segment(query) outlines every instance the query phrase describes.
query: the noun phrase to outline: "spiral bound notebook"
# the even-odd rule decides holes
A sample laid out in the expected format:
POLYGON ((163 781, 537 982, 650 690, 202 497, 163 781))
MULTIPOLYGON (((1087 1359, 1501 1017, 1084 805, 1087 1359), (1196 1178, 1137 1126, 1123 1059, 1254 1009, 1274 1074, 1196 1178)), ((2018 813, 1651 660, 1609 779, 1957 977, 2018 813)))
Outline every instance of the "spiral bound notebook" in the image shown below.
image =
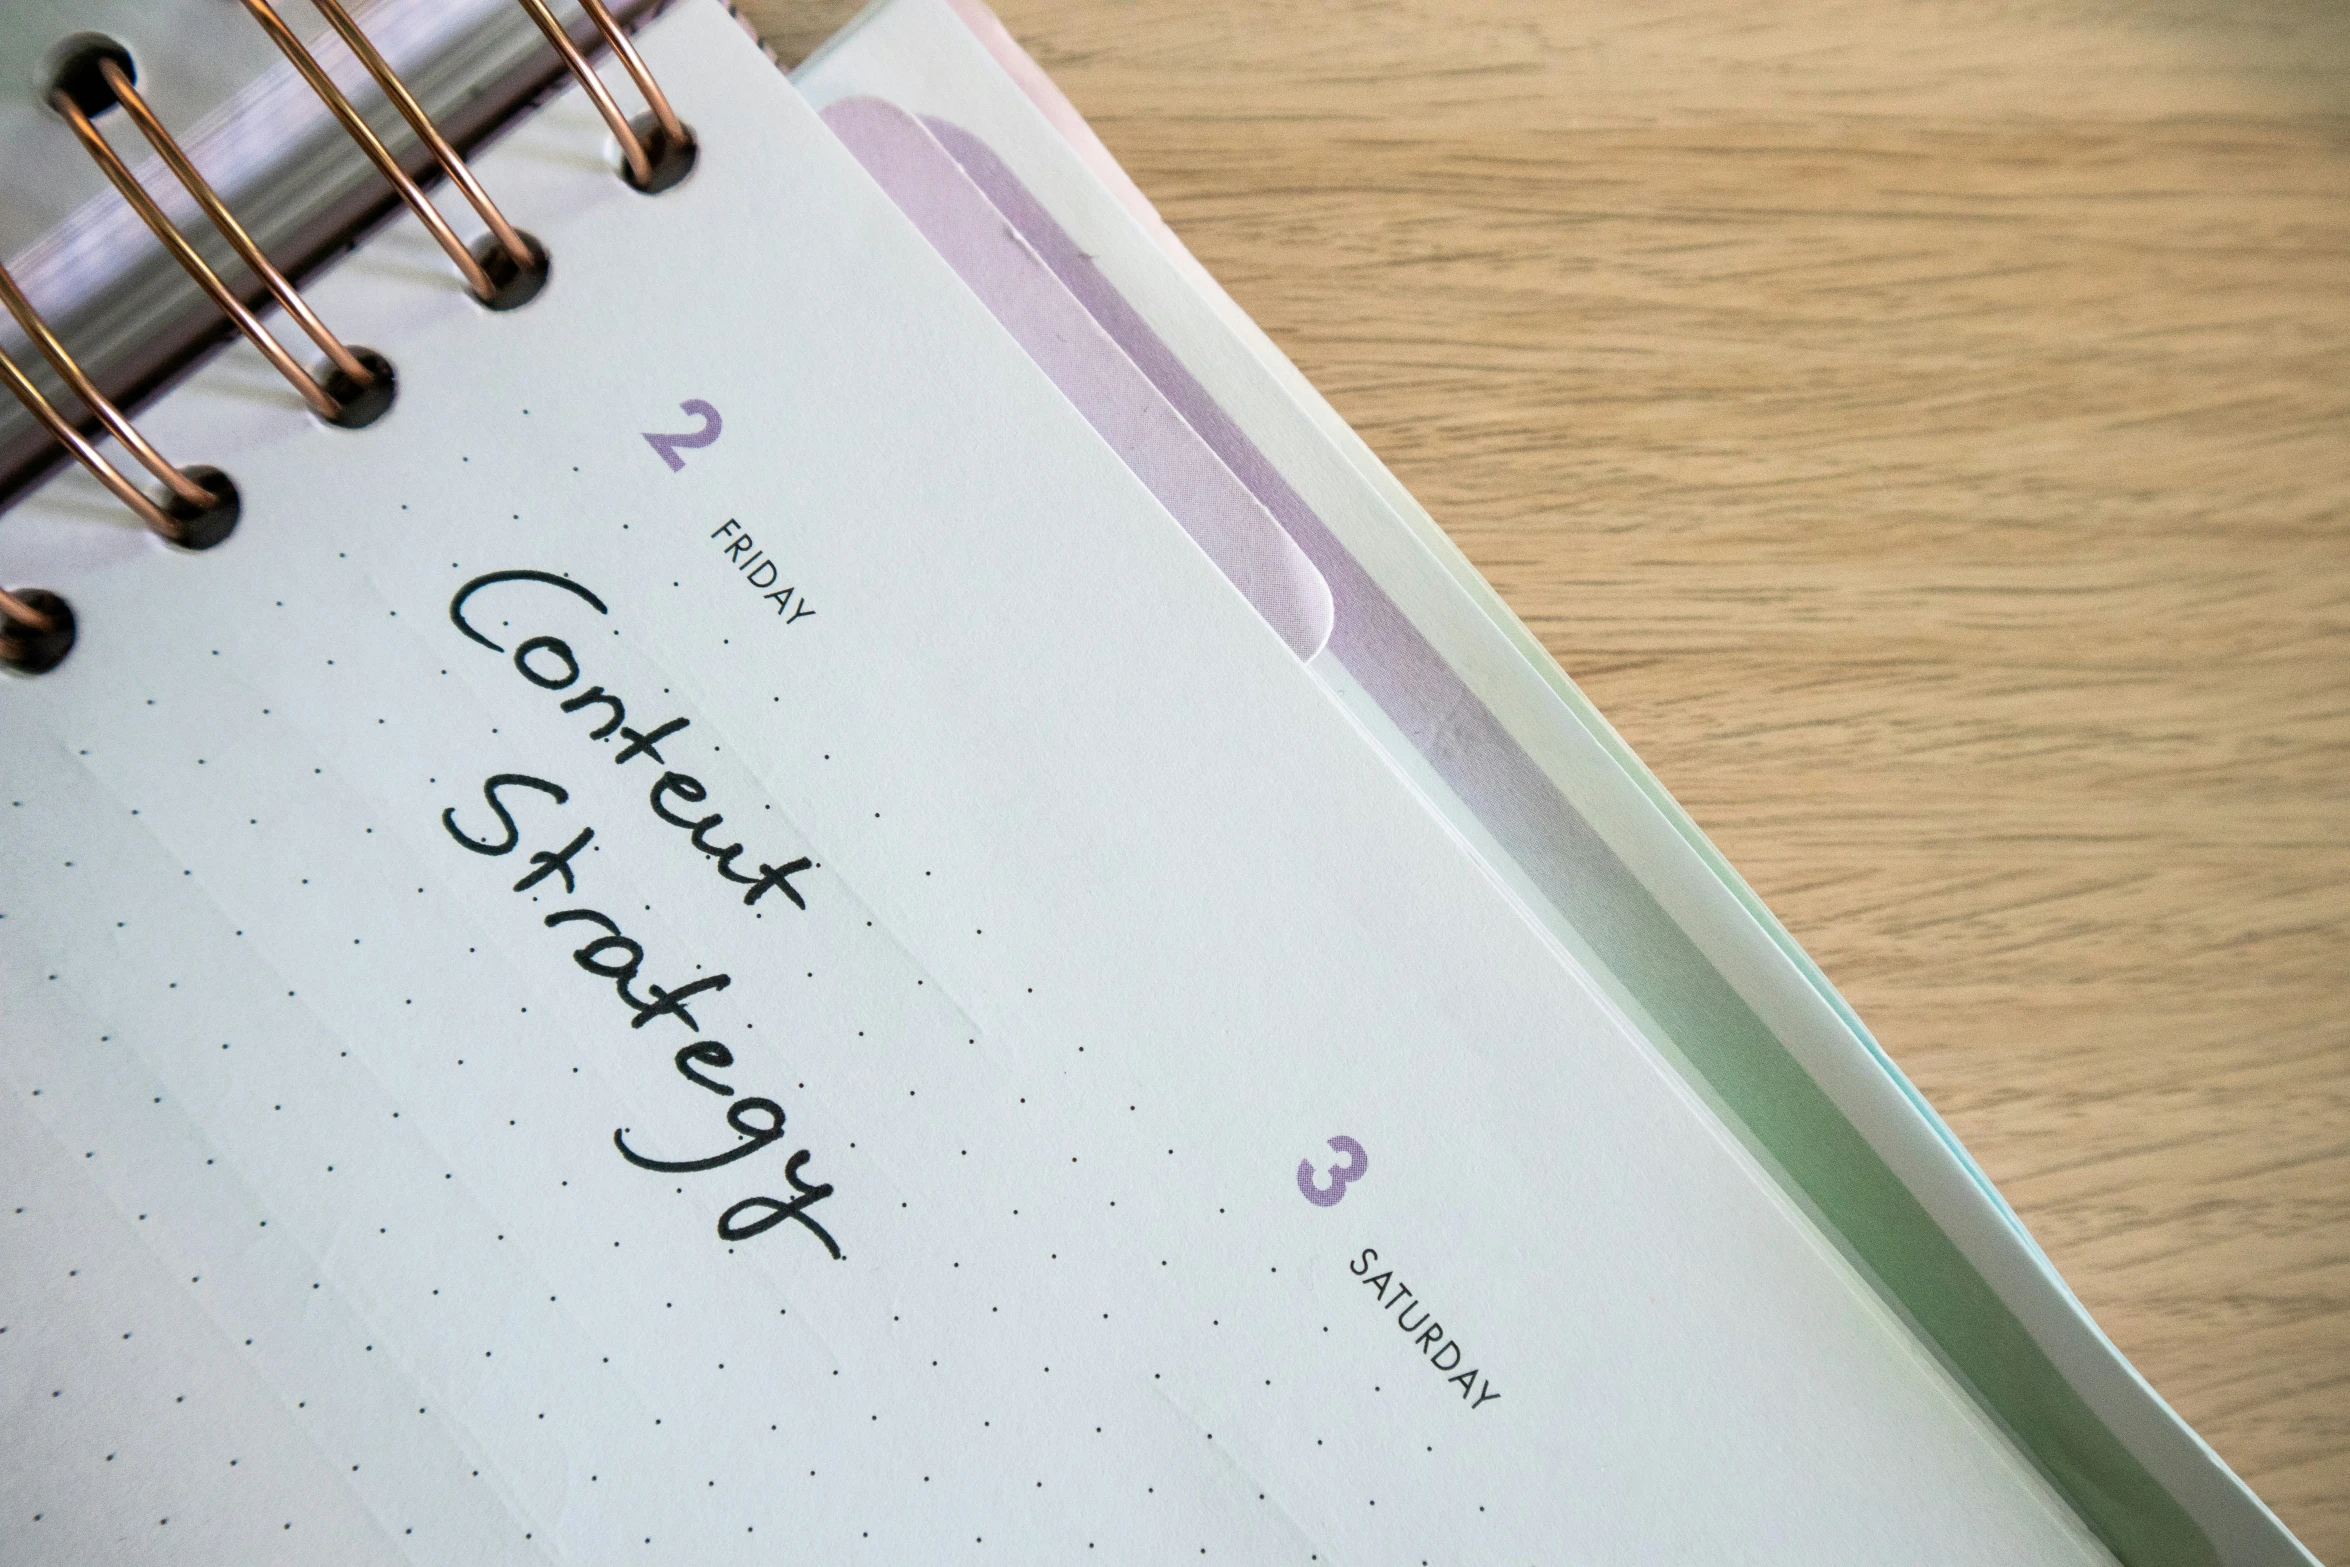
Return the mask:
MULTIPOLYGON (((102 386, 189 370, 135 420, 185 494, 114 439, 99 442, 150 530, 84 469, 61 469, 0 516, 11 652, 0 763, 0 1388, 0 1556, 30 1561, 199 1560, 2267 1560, 2243 1533, 2214 1548, 2195 1473, 2159 1465, 2121 1538, 1788 1170, 1651 1013, 1658 993, 1582 937, 1380 694, 1349 559, 1331 552, 1104 299, 1043 287, 1055 242, 986 159, 1047 156, 990 142, 808 76, 822 119, 712 0, 680 0, 638 38, 692 139, 546 84, 564 67, 521 50, 450 68, 448 92, 503 129, 471 169, 512 236, 447 247, 402 215, 303 279, 326 343, 264 309, 297 378, 202 326, 102 386)), ((77 304, 61 270, 28 303, 110 320, 153 258, 77 304)), ((284 197, 290 229, 389 204, 387 188, 284 197)), ((924 68, 994 93, 964 37, 924 68)), ((167 64, 126 41, 129 66, 168 120, 167 64)), ((92 124, 127 149, 137 137, 93 89, 92 124)), ((9 127, 72 153, 64 118, 9 127)), ((863 28, 819 66, 849 76, 863 28)))

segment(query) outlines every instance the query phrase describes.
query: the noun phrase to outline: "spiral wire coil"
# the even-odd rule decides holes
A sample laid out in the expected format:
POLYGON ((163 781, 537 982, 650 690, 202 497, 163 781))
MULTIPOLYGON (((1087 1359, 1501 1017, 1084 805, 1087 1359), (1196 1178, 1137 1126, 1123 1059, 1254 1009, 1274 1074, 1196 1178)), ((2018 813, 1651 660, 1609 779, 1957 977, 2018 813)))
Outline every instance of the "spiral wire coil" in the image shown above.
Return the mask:
MULTIPOLYGON (((303 368, 169 219, 71 92, 61 87, 52 91, 51 102, 107 177, 171 254, 320 416, 331 420, 341 411, 340 399, 303 368)), ((193 164, 116 61, 102 57, 96 65, 109 93, 273 298, 327 356, 333 367, 364 387, 373 379, 369 371, 324 323, 268 258, 193 164)))
MULTIPOLYGON (((347 344, 328 327, 242 225, 139 92, 129 55, 112 46, 97 50, 71 84, 61 74, 49 100, 117 191, 228 320, 262 353, 321 420, 351 429, 370 423, 390 405, 395 387, 392 365, 372 350, 347 344), (326 358, 318 373, 305 368, 169 219, 95 122, 118 106, 268 294, 326 358)), ((489 231, 470 248, 268 0, 242 0, 245 7, 449 257, 475 299, 489 309, 514 309, 536 295, 549 275, 544 248, 508 219, 340 0, 311 0, 489 231)), ((159 501, 117 467, 5 352, 0 352, 0 379, 54 439, 154 533, 182 548, 208 549, 234 529, 240 505, 234 484, 215 468, 180 468, 157 451, 66 349, 10 275, 0 266, 0 301, 50 366, 108 434, 164 487, 159 501)), ((669 189, 691 169, 696 145, 626 33, 600 0, 579 0, 590 22, 646 102, 647 114, 632 122, 545 0, 520 0, 613 133, 627 184, 647 194, 669 189)), ((0 663, 28 674, 52 669, 72 648, 77 630, 71 606, 54 591, 0 587, 0 663)))

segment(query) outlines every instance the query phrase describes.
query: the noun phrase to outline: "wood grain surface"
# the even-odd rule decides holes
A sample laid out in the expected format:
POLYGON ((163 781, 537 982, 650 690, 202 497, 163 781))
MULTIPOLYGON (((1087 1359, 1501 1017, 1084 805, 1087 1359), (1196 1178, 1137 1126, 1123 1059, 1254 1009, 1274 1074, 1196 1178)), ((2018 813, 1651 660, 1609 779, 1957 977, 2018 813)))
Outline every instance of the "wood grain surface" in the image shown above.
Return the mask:
MULTIPOLYGON (((1413 489, 1770 903, 1980 1158, 2114 1341, 2322 1559, 2350 1562, 2350 356, 2350 8, 2335 3, 2067 0, 1627 4, 1619 0, 1001 0, 1000 10, 1191 247, 1413 489)), ((850 7, 756 0, 745 7, 789 58, 810 48, 850 7)))

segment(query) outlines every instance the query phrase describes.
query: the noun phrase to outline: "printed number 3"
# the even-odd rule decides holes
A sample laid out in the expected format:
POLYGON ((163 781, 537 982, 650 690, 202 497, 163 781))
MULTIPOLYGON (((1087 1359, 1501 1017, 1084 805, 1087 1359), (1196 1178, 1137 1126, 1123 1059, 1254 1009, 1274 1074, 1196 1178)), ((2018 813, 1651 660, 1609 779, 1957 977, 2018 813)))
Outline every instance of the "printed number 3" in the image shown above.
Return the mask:
POLYGON ((1343 1199, 1349 1184, 1361 1178, 1368 1169, 1367 1153, 1352 1137, 1339 1136, 1328 1139, 1328 1147, 1347 1156, 1347 1164, 1329 1166, 1326 1171, 1331 1183, 1326 1187, 1316 1184, 1312 1160, 1301 1160, 1297 1170, 1297 1182, 1301 1192, 1310 1203, 1324 1207, 1336 1205, 1343 1199))
POLYGON ((713 405, 703 400, 695 399, 680 403, 680 410, 701 420, 701 428, 694 432, 679 434, 645 433, 643 437, 672 471, 682 471, 686 463, 679 451, 708 447, 718 439, 723 427, 722 419, 713 405))

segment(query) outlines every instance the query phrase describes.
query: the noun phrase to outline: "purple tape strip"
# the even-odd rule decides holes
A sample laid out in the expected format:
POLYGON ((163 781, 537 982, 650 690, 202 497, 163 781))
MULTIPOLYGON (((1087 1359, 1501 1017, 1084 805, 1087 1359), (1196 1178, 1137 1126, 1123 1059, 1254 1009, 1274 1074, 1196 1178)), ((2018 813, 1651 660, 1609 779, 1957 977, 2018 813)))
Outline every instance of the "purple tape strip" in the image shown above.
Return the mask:
POLYGON ((900 109, 879 99, 858 96, 825 108, 823 120, 957 273, 1300 659, 1312 659, 1328 641, 1333 623, 1332 593, 1305 553, 1036 255, 925 127, 900 109))
POLYGON ((1592 934, 1604 955, 1696 956, 1681 933, 1578 811, 1164 342, 1009 168, 978 138, 948 121, 927 117, 923 123, 1089 314, 1291 536, 1329 585, 1336 611, 1329 648, 1445 783, 1455 791, 1541 891, 1581 926, 1596 919, 1622 928, 1592 934))

